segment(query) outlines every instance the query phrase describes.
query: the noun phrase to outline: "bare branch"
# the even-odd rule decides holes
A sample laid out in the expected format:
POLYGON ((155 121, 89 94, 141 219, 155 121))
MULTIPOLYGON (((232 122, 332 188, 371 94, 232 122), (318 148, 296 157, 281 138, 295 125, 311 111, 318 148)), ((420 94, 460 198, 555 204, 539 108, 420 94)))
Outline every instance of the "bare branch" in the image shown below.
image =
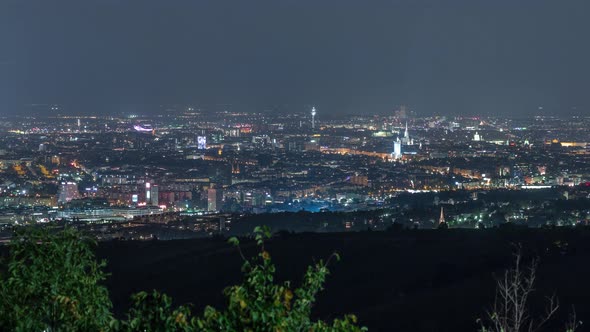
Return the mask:
POLYGON ((583 322, 578 320, 574 306, 572 306, 572 312, 570 313, 568 321, 565 326, 565 331, 568 332, 573 332, 579 328, 583 323, 583 322))
POLYGON ((517 245, 517 250, 514 255, 515 262, 513 267, 504 272, 502 278, 496 279, 497 284, 494 302, 491 310, 487 311, 487 315, 488 327, 480 319, 481 331, 500 332, 519 332, 526 331, 533 332, 537 331, 553 317, 559 307, 559 303, 555 295, 547 298, 547 306, 544 315, 539 318, 538 322, 529 314, 528 303, 530 295, 534 292, 534 287, 536 279, 536 272, 539 261, 535 258, 527 268, 522 268, 522 248, 517 245))

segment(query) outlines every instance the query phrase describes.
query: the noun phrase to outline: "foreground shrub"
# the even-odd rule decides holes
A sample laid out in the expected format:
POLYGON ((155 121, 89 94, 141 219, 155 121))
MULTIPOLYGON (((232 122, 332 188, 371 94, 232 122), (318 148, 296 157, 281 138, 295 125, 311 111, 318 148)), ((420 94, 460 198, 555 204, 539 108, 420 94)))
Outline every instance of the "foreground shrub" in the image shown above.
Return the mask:
POLYGON ((227 298, 227 307, 221 311, 208 306, 201 317, 193 316, 188 306, 173 307, 171 298, 156 291, 138 293, 132 296, 132 306, 123 320, 114 319, 111 312, 112 305, 107 290, 101 283, 107 277, 103 271, 106 263, 96 261, 92 248, 94 242, 72 229, 53 234, 37 229, 25 229, 18 232, 11 242, 5 272, 0 281, 0 330, 5 331, 182 331, 285 331, 363 331, 367 329, 358 327, 356 317, 351 315, 329 322, 311 320, 311 309, 329 273, 327 266, 331 259, 338 259, 338 255, 309 267, 299 288, 293 288, 290 282, 275 283, 275 267, 268 252, 264 247, 264 240, 271 236, 268 228, 256 228, 255 239, 260 249, 259 254, 252 258, 246 258, 241 251, 237 238, 230 239, 244 259, 244 283, 226 288, 224 293, 227 298))
POLYGON ((127 319, 119 322, 117 321, 112 322, 111 326, 112 330, 121 331, 192 331, 196 330, 195 319, 190 320, 191 314, 190 309, 186 306, 180 306, 175 309, 172 305, 172 298, 155 290, 150 293, 146 292, 140 292, 132 296, 132 306, 127 316, 127 319))
MULTIPOLYGON (((275 283, 275 273, 276 269, 269 253, 264 247, 264 240, 271 236, 268 228, 255 228, 255 239, 260 249, 260 253, 253 258, 249 259, 244 256, 240 249, 237 238, 229 239, 238 249, 244 261, 242 268, 244 275, 244 284, 228 287, 224 292, 228 302, 225 310, 219 311, 211 307, 206 307, 203 318, 197 320, 198 328, 207 331, 362 331, 367 330, 356 325, 357 319, 353 314, 329 323, 311 320, 311 310, 316 298, 317 293, 323 289, 323 285, 329 272, 327 267, 328 263, 322 261, 308 268, 304 276, 302 284, 299 288, 294 289, 290 282, 275 283)), ((331 258, 339 259, 335 253, 331 258)))
POLYGON ((103 271, 106 262, 98 262, 95 258, 92 248, 94 244, 93 240, 81 236, 75 230, 67 229, 51 236, 46 230, 34 229, 25 229, 17 231, 10 244, 10 251, 5 268, 6 272, 0 283, 0 330, 9 331, 97 331, 104 330, 112 319, 111 310, 112 306, 106 288, 99 284, 107 277, 103 271))

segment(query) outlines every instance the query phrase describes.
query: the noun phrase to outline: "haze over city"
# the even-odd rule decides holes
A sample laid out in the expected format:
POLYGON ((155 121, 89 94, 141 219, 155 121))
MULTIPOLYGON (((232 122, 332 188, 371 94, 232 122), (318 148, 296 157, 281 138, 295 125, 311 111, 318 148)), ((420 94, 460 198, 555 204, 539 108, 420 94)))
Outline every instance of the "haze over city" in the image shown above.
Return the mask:
POLYGON ((586 16, 590 8, 588 1, 463 1, 247 1, 69 1, 5 0, 0 3, 0 115, 16 115, 37 104, 60 104, 73 114, 156 111, 161 104, 196 104, 208 110, 230 105, 234 111, 254 111, 275 110, 297 112, 313 105, 323 108, 324 116, 343 114, 385 114, 401 104, 408 105, 419 114, 482 115, 588 114, 590 99, 587 88, 590 84, 590 46, 586 41, 590 23, 586 16))

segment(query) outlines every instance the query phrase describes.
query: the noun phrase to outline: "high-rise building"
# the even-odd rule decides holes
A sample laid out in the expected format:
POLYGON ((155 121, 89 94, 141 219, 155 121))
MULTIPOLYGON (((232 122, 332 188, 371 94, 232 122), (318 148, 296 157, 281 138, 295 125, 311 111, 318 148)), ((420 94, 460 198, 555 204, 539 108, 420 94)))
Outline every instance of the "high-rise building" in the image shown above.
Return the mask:
POLYGON ((146 204, 149 205, 151 204, 151 183, 147 182, 146 182, 145 186, 146 190, 145 192, 146 204))
POLYGON ((159 189, 158 185, 152 185, 150 189, 151 202, 149 203, 154 206, 158 206, 159 204, 159 189))
POLYGON ((77 183, 73 182, 62 182, 60 185, 59 189, 58 198, 58 203, 62 204, 80 198, 80 196, 77 183))
POLYGON ((317 114, 315 106, 314 108, 313 106, 311 111, 312 119, 312 129, 315 129, 315 118, 316 114, 317 114))
POLYGON ((223 193, 222 189, 218 188, 211 188, 207 190, 207 210, 210 211, 218 211, 221 207, 222 203, 223 193))
POLYGON ((393 154, 395 159, 400 159, 402 156, 402 146, 401 142, 398 137, 398 139, 394 142, 394 152, 393 154))

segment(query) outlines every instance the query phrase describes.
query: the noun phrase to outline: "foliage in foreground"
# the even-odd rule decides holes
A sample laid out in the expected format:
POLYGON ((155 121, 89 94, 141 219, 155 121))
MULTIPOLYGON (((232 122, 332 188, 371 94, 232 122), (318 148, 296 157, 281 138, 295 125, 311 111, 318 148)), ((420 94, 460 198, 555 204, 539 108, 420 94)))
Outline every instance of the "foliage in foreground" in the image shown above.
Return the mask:
MULTIPOLYGON (((317 293, 323 289, 323 285, 329 272, 327 266, 329 262, 321 262, 309 267, 299 288, 294 289, 289 281, 278 285, 274 280, 275 267, 271 260, 270 254, 264 249, 264 239, 270 236, 269 229, 258 227, 255 231, 257 243, 261 250, 257 257, 249 260, 240 252, 244 261, 242 269, 244 273, 244 284, 228 287, 224 292, 228 301, 226 310, 219 311, 211 307, 206 308, 202 319, 197 320, 198 328, 208 331, 362 331, 367 329, 359 328, 356 324, 356 317, 352 315, 346 316, 342 319, 336 319, 331 324, 321 321, 312 321, 310 317, 312 306, 315 302, 317 293)), ((237 238, 233 238, 229 240, 240 249, 237 238)), ((339 259, 335 253, 332 257, 339 259)))
POLYGON ((71 228, 52 236, 45 230, 27 230, 16 233, 10 245, 10 254, 4 268, 5 272, 0 283, 0 330, 13 331, 98 331, 105 328, 112 319, 111 304, 107 289, 100 284, 106 276, 103 270, 106 263, 96 261, 92 248, 92 240, 81 236, 71 228))
POLYGON ((113 321, 110 328, 114 331, 123 331, 127 332, 138 331, 196 331, 195 319, 190 319, 191 315, 190 308, 186 306, 172 307, 172 298, 155 290, 150 293, 146 292, 140 292, 132 296, 132 306, 127 315, 127 319, 120 321, 113 321))
POLYGON ((261 252, 250 260, 242 254, 237 238, 229 239, 238 249, 244 260, 242 270, 244 274, 243 284, 226 288, 227 307, 222 311, 208 306, 201 316, 193 316, 189 306, 173 307, 171 298, 156 291, 139 293, 132 296, 132 306, 124 320, 117 320, 113 318, 107 289, 100 283, 107 277, 103 271, 106 262, 97 262, 92 251, 93 242, 71 229, 55 234, 40 230, 27 230, 17 233, 11 243, 6 269, 7 273, 0 279, 0 329, 15 331, 274 331, 363 331, 367 329, 358 327, 356 317, 351 315, 329 322, 315 321, 310 318, 312 306, 329 273, 327 266, 329 262, 321 262, 309 267, 299 288, 293 288, 290 282, 275 283, 275 267, 268 252, 264 249, 264 240, 270 236, 268 228, 256 228, 254 235, 261 252))

